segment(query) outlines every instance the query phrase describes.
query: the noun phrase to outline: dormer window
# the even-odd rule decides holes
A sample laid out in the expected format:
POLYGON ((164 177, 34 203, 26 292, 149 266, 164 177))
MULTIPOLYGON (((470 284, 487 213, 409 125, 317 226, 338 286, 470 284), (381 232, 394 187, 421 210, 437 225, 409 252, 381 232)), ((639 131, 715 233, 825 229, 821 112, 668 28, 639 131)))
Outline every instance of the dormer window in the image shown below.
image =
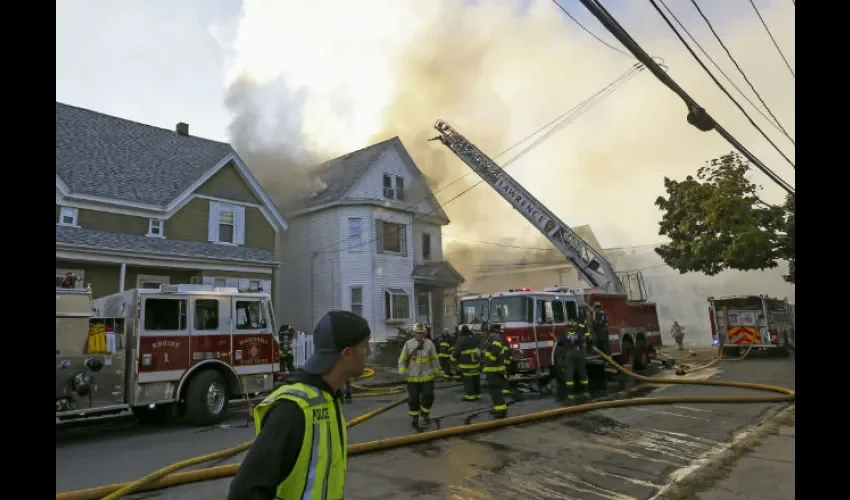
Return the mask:
POLYGON ((386 199, 403 201, 405 198, 404 178, 400 176, 395 176, 388 174, 383 174, 383 194, 386 199))

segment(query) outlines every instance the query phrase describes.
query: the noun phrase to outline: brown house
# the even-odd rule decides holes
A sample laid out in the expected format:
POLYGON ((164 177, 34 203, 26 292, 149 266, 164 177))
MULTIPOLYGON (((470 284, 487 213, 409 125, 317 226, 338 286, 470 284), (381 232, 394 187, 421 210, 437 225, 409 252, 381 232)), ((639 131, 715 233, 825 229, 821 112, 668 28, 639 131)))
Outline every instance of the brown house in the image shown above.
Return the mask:
POLYGON ((161 284, 208 284, 272 290, 273 276, 281 264, 275 253, 278 233, 287 229, 287 222, 230 145, 189 135, 188 125, 180 122, 174 131, 141 124, 56 102, 56 283, 58 287, 71 272, 76 287, 91 285, 93 296, 98 297, 128 289, 157 287, 161 284))

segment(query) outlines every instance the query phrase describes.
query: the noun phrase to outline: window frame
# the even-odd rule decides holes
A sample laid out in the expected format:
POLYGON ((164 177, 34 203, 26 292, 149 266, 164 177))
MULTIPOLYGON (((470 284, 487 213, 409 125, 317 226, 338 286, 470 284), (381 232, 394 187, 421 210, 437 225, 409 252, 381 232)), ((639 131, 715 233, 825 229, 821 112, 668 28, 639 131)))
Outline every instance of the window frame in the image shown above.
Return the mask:
POLYGON ((376 219, 375 223, 376 241, 376 245, 377 253, 382 254, 393 255, 407 257, 408 253, 407 244, 408 224, 388 221, 381 219, 376 219), (388 250, 384 248, 384 225, 387 224, 394 225, 404 229, 396 230, 396 234, 399 239, 399 245, 400 251, 388 250))
POLYGON ((350 311, 363 317, 363 286, 361 285, 350 286, 349 307, 350 311), (359 292, 359 301, 355 301, 355 290, 359 292), (354 309, 359 307, 359 312, 354 309))
POLYGON ((68 227, 74 227, 79 228, 78 220, 79 214, 79 209, 75 207, 60 206, 59 218, 57 222, 57 225, 68 227), (71 222, 67 224, 64 220, 66 216, 69 216, 66 211, 70 212, 71 222))
POLYGON ((401 201, 405 201, 405 180, 403 176, 395 175, 395 185, 394 190, 395 200, 401 201))
POLYGON ((210 201, 208 220, 208 241, 218 244, 237 246, 241 246, 245 244, 246 221, 245 213, 246 207, 235 203, 226 203, 215 201, 210 201), (232 226, 232 241, 221 240, 221 225, 232 226), (221 218, 222 213, 232 213, 233 218, 231 223, 222 223, 221 218))
POLYGON ((410 304, 411 294, 408 290, 401 288, 384 288, 384 306, 385 312, 384 316, 387 323, 396 323, 409 321, 411 318, 412 309, 410 304), (394 299, 396 297, 400 297, 402 296, 406 297, 406 303, 407 313, 406 317, 403 317, 396 315, 394 299))
POLYGON ((384 198, 392 200, 396 199, 395 198, 395 191, 394 191, 392 175, 385 173, 383 175, 382 190, 384 198))
POLYGON ((187 332, 189 328, 188 319, 189 300, 185 297, 172 297, 153 296, 149 297, 145 297, 143 303, 143 312, 144 320, 142 321, 141 328, 143 332, 187 332), (151 316, 148 311, 148 303, 153 300, 162 301, 173 301, 178 302, 178 329, 152 329, 148 327, 148 320, 151 316))
POLYGON ((268 314, 265 300, 258 298, 248 298, 234 297, 233 309, 234 313, 233 323, 235 332, 244 333, 251 331, 261 331, 266 329, 268 324, 268 314), (242 303, 260 303, 260 326, 240 327, 239 324, 239 315, 238 317, 239 305, 242 303))
POLYGON ((220 332, 222 324, 222 301, 214 297, 199 297, 197 298, 193 298, 192 317, 192 332, 220 332), (207 302, 213 302, 216 306, 216 325, 212 328, 198 328, 198 305, 207 302))
POLYGON ((162 275, 150 275, 138 274, 136 282, 136 289, 142 289, 142 282, 154 283, 158 283, 160 285, 170 285, 170 277, 162 275))
POLYGON ((421 243, 422 261, 432 261, 432 241, 430 232, 421 232, 421 243), (427 239, 427 245, 425 244, 427 239), (427 250, 427 256, 426 253, 426 248, 427 250))
POLYGON ((154 218, 150 218, 149 223, 148 230, 146 236, 151 237, 161 238, 165 238, 164 233, 164 219, 154 218), (154 232, 155 228, 158 232, 154 232))

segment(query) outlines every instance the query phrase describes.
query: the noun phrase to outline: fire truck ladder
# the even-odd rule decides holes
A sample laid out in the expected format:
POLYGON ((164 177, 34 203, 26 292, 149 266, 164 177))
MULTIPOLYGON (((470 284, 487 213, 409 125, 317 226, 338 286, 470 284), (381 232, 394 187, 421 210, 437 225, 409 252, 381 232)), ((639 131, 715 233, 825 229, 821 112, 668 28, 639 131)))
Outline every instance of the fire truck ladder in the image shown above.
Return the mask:
POLYGON ((610 293, 626 294, 625 288, 608 260, 590 245, 524 188, 501 167, 442 119, 434 125, 440 135, 433 139, 438 139, 494 189, 542 233, 566 258, 581 276, 591 287, 600 288, 610 293))

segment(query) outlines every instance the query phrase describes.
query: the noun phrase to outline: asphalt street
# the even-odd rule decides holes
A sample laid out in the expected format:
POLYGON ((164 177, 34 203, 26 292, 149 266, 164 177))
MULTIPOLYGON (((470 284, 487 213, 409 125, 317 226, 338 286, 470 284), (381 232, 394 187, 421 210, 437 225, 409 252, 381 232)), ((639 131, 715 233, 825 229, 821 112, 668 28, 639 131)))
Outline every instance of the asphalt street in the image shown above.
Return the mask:
MULTIPOLYGON (((700 460, 720 452, 736 432, 759 423, 765 414, 779 406, 767 404, 701 404, 626 408, 606 410, 508 428, 498 431, 442 440, 374 454, 349 458, 346 499, 439 499, 515 498, 566 499, 651 499, 672 479, 700 460)), ((130 422, 57 433, 57 492, 73 490, 132 480, 173 462, 234 446, 253 438, 253 428, 247 424, 247 411, 235 412, 227 429, 204 430, 175 424, 159 428, 143 427, 130 422)), ((691 376, 766 383, 794 387, 794 360, 751 359, 724 363, 722 372, 710 368, 691 376)), ((434 410, 434 428, 488 420, 489 402, 486 397, 478 403, 461 403, 461 388, 439 390, 434 410)), ((349 430, 351 444, 414 432, 403 405, 349 430)), ((226 499, 229 478, 140 494, 132 497, 181 500, 226 499)), ((749 394, 739 389, 692 386, 635 386, 632 382, 631 395, 697 396, 749 394)), ((512 416, 559 406, 551 397, 528 397, 509 406, 512 416)), ((396 400, 396 395, 379 398, 361 398, 343 409, 349 419, 396 400)), ((621 385, 611 384, 594 392, 594 397, 626 397, 621 385)), ((219 463, 239 463, 241 455, 219 463)))

